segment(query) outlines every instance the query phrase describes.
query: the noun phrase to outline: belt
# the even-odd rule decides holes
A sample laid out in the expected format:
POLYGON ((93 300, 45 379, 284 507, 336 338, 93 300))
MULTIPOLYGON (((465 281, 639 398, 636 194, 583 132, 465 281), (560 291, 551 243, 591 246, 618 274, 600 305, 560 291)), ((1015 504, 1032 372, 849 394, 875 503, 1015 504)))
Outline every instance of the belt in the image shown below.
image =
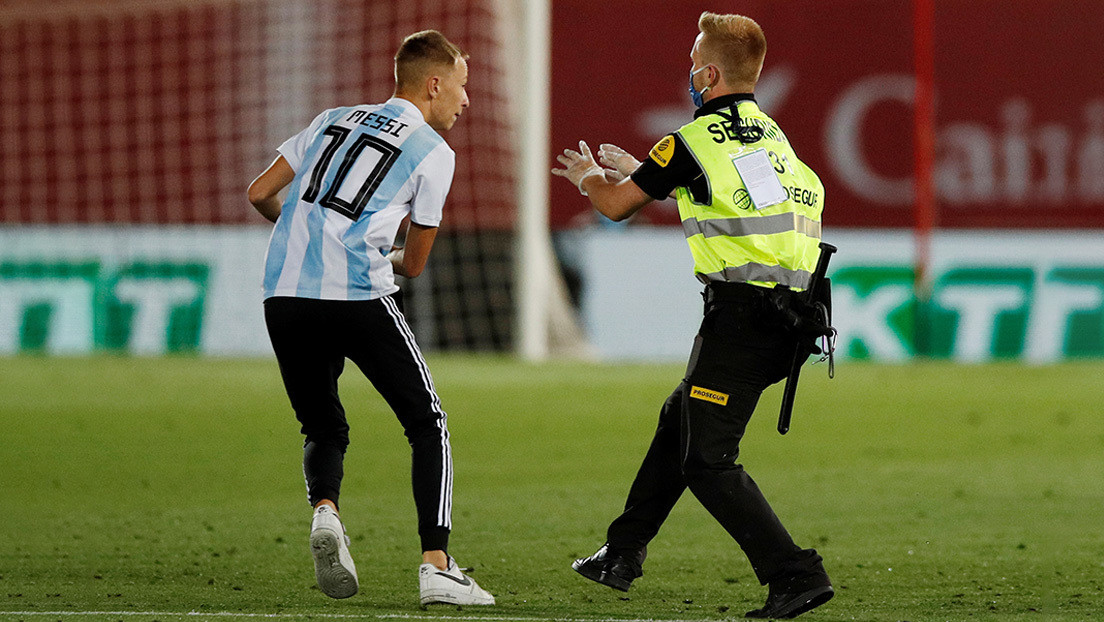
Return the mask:
POLYGON ((735 302, 739 303, 761 301, 768 297, 792 295, 792 291, 787 288, 770 288, 739 282, 710 281, 706 286, 702 294, 706 303, 719 302, 735 302))

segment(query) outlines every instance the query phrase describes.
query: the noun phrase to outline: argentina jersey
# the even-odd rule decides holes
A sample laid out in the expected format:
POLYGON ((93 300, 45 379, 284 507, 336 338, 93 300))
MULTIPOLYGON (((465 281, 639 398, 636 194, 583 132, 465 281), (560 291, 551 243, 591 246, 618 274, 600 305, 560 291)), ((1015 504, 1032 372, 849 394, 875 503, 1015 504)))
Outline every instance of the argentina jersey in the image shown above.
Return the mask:
POLYGON ((422 114, 413 103, 394 97, 383 104, 336 108, 321 113, 310 125, 278 148, 295 173, 271 237, 265 261, 264 297, 281 296, 336 300, 369 300, 388 295, 398 290, 387 254, 391 249, 400 225, 407 214, 415 224, 436 228, 441 221, 443 204, 453 178, 455 155, 439 134, 426 124, 422 114))

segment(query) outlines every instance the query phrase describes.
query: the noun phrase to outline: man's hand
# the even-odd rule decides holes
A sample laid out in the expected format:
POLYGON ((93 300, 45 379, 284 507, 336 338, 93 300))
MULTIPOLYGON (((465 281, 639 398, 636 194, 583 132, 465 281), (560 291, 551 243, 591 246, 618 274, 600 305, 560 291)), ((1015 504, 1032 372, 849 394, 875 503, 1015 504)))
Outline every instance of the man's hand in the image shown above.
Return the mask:
POLYGON ((598 151, 599 161, 602 165, 610 168, 618 172, 621 178, 629 176, 640 166, 640 162, 630 154, 616 145, 608 144, 601 144, 598 151))
POLYGON ((611 169, 604 169, 597 164, 588 146, 584 141, 579 141, 579 152, 567 148, 557 159, 565 168, 551 170, 554 175, 565 177, 577 186, 583 195, 588 197, 588 193, 583 187, 585 180, 595 176, 601 179, 587 184, 593 194, 589 195, 590 202, 598 212, 614 221, 621 221, 631 216, 653 199, 642 190, 629 178, 625 178, 621 172, 611 169))
POLYGON ((579 152, 569 149, 564 150, 563 155, 557 156, 557 160, 566 168, 550 170, 553 174, 566 178, 577 186, 583 197, 588 195, 582 187, 583 180, 593 175, 604 176, 603 170, 596 162, 588 146, 584 141, 579 141, 579 152))
MULTIPOLYGON (((599 161, 602 165, 608 167, 605 172, 608 180, 615 182, 630 176, 642 163, 620 147, 610 144, 601 144, 598 151, 599 161)), ((668 197, 677 198, 676 190, 672 190, 668 197)))

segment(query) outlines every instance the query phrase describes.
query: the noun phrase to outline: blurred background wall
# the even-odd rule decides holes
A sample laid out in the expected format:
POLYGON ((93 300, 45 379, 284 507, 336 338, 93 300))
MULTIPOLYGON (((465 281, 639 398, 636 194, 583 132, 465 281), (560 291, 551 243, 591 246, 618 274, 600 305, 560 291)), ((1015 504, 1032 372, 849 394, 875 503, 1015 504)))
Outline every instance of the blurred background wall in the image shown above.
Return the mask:
MULTIPOLYGON (((518 213, 518 156, 526 147, 521 100, 522 15, 532 6, 517 0, 142 0, 35 2, 0 2, 0 352, 259 355, 269 352, 260 314, 260 268, 269 229, 243 198, 246 185, 275 157, 275 147, 327 107, 386 99, 392 90, 391 55, 403 35, 424 28, 439 28, 471 54, 471 109, 447 137, 459 158, 440 239, 425 276, 406 284, 409 317, 427 349, 509 351, 517 338, 514 317, 517 278, 563 280, 548 305, 569 301, 589 352, 606 359, 683 359, 701 312, 674 201, 657 202, 623 225, 606 222, 569 184, 549 177, 548 231, 559 258, 560 274, 514 275, 518 213)), ((914 143, 914 17, 910 0, 746 0, 730 3, 552 0, 549 169, 556 152, 579 141, 616 143, 642 158, 655 141, 692 118, 685 82, 700 11, 736 11, 757 19, 768 37, 768 56, 756 97, 826 185, 824 239, 840 247, 832 272, 842 356, 893 361, 925 356, 970 361, 1005 359, 1039 362, 1104 356, 1104 84, 1104 9, 1098 0, 935 2, 931 39, 934 50, 934 226, 918 257, 914 143), (926 291, 916 291, 918 266, 925 267, 926 291)))

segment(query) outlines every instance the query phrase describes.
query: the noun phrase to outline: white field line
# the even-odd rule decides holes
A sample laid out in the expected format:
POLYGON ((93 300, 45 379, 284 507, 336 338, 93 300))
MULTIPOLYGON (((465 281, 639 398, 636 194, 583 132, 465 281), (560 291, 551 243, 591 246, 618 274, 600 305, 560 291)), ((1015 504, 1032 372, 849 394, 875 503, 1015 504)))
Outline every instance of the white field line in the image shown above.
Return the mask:
POLYGON ((185 612, 147 611, 7 611, 0 610, 0 617, 12 616, 21 618, 38 617, 115 617, 191 618, 195 619, 214 618, 249 619, 330 619, 353 620, 438 620, 480 622, 715 622, 701 619, 690 620, 639 618, 588 618, 566 617, 522 617, 477 615, 471 616, 460 616, 417 614, 343 614, 321 613, 267 613, 215 612, 190 611, 185 612))

